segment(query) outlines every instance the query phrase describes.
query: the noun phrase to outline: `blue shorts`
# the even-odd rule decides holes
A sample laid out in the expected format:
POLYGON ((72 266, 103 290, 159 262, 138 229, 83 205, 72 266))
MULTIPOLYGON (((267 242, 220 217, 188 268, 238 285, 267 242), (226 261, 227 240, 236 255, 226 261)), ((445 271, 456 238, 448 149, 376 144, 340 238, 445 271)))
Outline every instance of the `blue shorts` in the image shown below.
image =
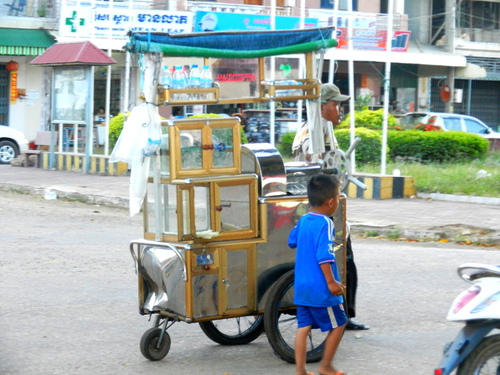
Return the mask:
POLYGON ((342 326, 347 323, 347 317, 342 304, 329 307, 314 307, 297 305, 297 314, 298 328, 306 327, 310 326, 314 329, 320 328, 322 332, 330 331, 335 328, 342 326))

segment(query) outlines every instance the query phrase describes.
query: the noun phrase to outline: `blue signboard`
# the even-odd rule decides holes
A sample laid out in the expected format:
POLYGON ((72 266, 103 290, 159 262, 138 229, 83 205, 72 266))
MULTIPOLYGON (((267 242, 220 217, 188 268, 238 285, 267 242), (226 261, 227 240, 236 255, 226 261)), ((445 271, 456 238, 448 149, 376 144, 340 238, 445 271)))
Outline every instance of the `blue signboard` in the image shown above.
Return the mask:
MULTIPOLYGON (((253 31, 260 30, 271 30, 271 16, 267 15, 245 14, 241 14, 217 12, 211 12, 197 11, 195 17, 194 28, 194 32, 241 30, 253 31)), ((292 17, 276 16, 276 30, 300 29, 300 17, 292 17)), ((314 28, 318 27, 318 20, 315 18, 304 18, 304 28, 314 28)))

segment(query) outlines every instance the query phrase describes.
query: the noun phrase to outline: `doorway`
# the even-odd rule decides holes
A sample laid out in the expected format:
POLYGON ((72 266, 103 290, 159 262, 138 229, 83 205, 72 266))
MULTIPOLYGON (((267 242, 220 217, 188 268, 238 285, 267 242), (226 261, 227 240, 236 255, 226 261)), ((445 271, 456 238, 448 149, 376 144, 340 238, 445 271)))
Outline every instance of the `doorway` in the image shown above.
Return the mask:
POLYGON ((6 69, 6 65, 0 65, 0 125, 4 125, 8 126, 9 110, 9 85, 10 81, 9 77, 9 73, 6 69))

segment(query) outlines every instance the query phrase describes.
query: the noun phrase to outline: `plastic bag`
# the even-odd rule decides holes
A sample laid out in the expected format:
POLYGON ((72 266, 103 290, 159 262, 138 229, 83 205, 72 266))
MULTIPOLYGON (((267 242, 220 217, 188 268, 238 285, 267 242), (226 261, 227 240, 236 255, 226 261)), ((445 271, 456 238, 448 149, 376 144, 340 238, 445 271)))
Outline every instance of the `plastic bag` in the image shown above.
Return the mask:
POLYGON ((139 106, 134 107, 124 125, 123 130, 116 144, 110 157, 110 162, 116 162, 120 161, 128 163, 131 169, 131 173, 129 189, 129 209, 132 216, 136 214, 140 211, 146 192, 150 161, 150 157, 156 153, 161 144, 161 130, 160 117, 155 106, 146 103, 139 106))

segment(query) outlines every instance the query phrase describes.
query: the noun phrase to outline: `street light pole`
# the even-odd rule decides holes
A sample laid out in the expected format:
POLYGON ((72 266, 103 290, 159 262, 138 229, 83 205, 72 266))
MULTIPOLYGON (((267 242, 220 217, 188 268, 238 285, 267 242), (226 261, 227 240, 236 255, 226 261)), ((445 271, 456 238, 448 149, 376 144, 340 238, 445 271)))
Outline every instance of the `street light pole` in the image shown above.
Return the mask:
POLYGON ((389 0, 388 6, 387 23, 386 52, 387 60, 386 60, 384 84, 384 109, 383 113, 382 136, 381 161, 381 174, 386 175, 387 137, 389 108, 390 92, 389 94, 390 87, 391 65, 391 52, 392 48, 393 26, 393 20, 394 0, 389 0))
MULTIPOLYGON (((445 31, 447 50, 451 53, 455 54, 455 24, 456 0, 446 0, 446 15, 445 19, 446 25, 445 31)), ((455 67, 449 67, 447 74, 447 84, 450 90, 450 97, 449 101, 445 105, 445 112, 450 113, 454 112, 453 102, 454 104, 454 89, 455 67)))

